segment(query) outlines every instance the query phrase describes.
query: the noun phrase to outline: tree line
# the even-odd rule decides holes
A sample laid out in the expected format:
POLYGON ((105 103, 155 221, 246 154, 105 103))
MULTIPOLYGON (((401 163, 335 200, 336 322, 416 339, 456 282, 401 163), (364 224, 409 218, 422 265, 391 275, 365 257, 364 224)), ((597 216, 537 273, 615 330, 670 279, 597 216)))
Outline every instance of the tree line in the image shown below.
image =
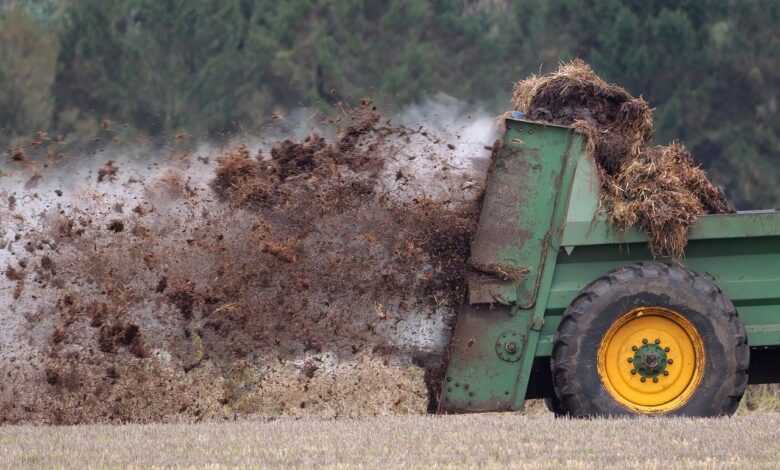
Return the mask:
POLYGON ((778 107, 780 40, 780 2, 767 0, 139 0, 0 0, 0 145, 40 130, 78 140, 99 134, 103 122, 119 123, 122 134, 155 137, 182 132, 216 140, 253 127, 275 114, 304 106, 327 108, 338 102, 370 97, 388 112, 443 92, 497 113, 507 108, 513 82, 532 73, 551 70, 561 61, 580 56, 605 78, 645 97, 656 109, 656 137, 659 142, 682 139, 740 207, 772 207, 780 198, 774 181, 780 174, 780 123, 778 107))

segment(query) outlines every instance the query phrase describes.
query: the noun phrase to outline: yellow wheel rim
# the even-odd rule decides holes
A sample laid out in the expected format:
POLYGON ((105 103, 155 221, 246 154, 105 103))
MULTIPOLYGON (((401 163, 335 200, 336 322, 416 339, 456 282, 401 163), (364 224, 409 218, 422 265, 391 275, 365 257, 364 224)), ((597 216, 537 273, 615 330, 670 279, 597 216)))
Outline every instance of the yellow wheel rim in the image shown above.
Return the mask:
POLYGON ((681 407, 688 401, 700 384, 704 372, 705 356, 703 340, 693 324, 677 312, 661 307, 644 307, 630 311, 619 318, 609 329, 601 341, 597 355, 598 373, 605 388, 616 401, 634 411, 645 413, 668 413, 681 407))

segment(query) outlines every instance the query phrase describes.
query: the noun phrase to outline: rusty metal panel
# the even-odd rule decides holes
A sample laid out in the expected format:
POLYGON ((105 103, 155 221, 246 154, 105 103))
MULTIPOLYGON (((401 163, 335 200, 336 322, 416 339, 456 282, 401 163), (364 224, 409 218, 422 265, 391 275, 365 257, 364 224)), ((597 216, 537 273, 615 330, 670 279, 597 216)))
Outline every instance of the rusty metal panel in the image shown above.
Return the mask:
POLYGON ((521 308, 531 308, 535 303, 545 257, 549 248, 549 233, 565 164, 572 144, 573 132, 569 128, 530 122, 509 120, 503 146, 492 162, 478 228, 472 246, 471 264, 476 270, 491 275, 494 280, 492 286, 484 280, 469 282, 469 289, 477 291, 469 300, 475 303, 488 302, 498 292, 506 302, 516 302, 521 308), (513 285, 516 289, 507 289, 507 284, 513 285))
POLYGON ((465 412, 515 410, 522 408, 542 328, 567 211, 574 170, 582 152, 582 140, 570 129, 536 123, 509 121, 505 148, 497 155, 488 182, 488 192, 484 202, 477 236, 473 244, 472 263, 481 273, 469 279, 470 302, 459 313, 449 352, 449 362, 440 400, 440 412, 465 412))
POLYGON ((516 283, 511 280, 504 280, 493 275, 477 273, 473 273, 467 276, 468 290, 468 302, 471 304, 492 304, 496 303, 506 305, 512 304, 516 299, 517 290, 516 283))
POLYGON ((490 411, 512 411, 515 400, 516 379, 520 365, 513 357, 521 358, 523 346, 518 332, 513 330, 513 318, 508 306, 475 305, 466 305, 460 310, 456 327, 450 346, 450 363, 443 383, 439 411, 448 413, 490 411), (507 336, 511 338, 512 333, 517 334, 513 355, 500 357, 499 353, 506 352, 507 336))

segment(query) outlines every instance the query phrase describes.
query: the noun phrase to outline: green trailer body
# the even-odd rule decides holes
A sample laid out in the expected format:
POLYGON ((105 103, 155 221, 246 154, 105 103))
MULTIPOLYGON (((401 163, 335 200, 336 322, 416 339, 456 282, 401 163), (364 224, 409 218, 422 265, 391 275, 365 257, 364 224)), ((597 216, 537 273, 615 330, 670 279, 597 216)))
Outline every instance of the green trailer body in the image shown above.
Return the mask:
MULTIPOLYGON (((450 344, 448 365, 439 402, 441 412, 476 412, 521 410, 526 399, 550 397, 554 395, 549 363, 554 337, 563 313, 584 286, 613 269, 636 262, 653 260, 644 234, 637 230, 619 231, 610 225, 598 206, 599 182, 595 164, 586 152, 584 138, 571 128, 508 118, 502 147, 491 164, 479 225, 472 244, 471 264, 475 271, 468 279, 468 299, 458 316, 450 344)), ((703 216, 691 230, 683 264, 688 270, 707 274, 733 302, 746 329, 751 353, 749 378, 754 384, 778 381, 775 347, 780 346, 780 214, 774 210, 703 216)))

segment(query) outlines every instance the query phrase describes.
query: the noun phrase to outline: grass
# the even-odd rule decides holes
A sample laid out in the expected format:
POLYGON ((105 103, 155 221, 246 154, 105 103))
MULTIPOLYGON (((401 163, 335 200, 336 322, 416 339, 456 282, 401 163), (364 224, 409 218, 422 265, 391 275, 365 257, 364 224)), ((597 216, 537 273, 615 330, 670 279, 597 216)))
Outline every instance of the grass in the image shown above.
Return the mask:
POLYGON ((512 414, 375 418, 358 420, 307 420, 280 419, 273 421, 219 423, 210 424, 46 427, 24 426, 0 428, 0 465, 16 468, 28 467, 102 468, 125 467, 208 467, 307 468, 323 466, 335 468, 427 468, 431 467, 544 468, 776 468, 780 459, 780 413, 755 413, 734 418, 704 419, 557 420, 548 415, 527 416, 512 414))

